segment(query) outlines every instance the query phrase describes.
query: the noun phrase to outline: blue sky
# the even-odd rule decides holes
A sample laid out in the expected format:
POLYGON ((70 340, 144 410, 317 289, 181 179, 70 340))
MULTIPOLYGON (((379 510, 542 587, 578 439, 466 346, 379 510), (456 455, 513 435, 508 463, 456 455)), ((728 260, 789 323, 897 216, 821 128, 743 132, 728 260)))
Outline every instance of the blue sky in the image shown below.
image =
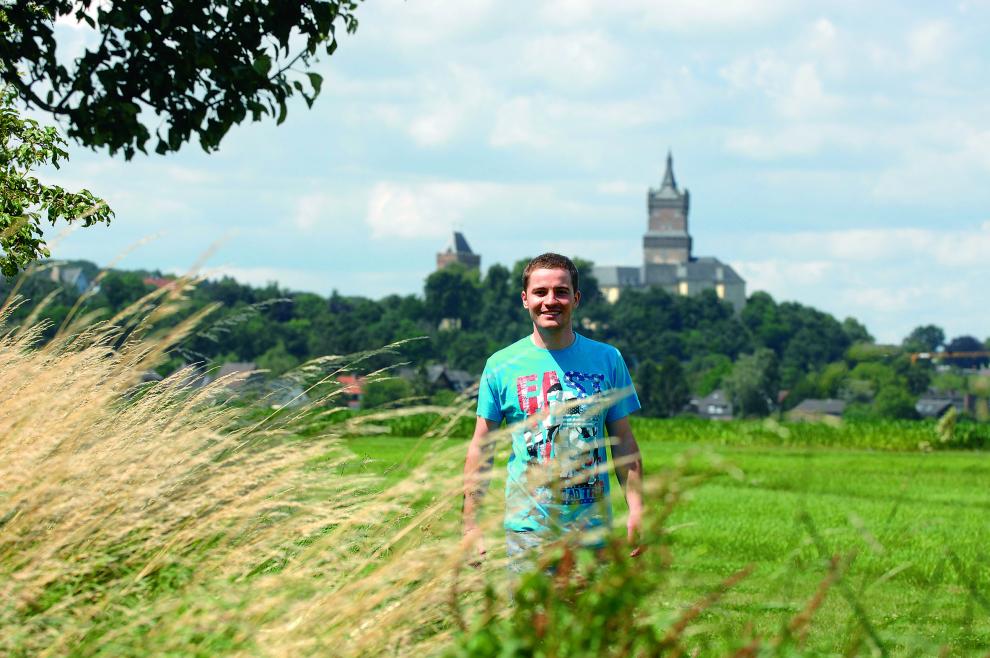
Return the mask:
MULTIPOLYGON (((373 296, 418 292, 453 227, 461 229, 486 266, 553 249, 605 264, 639 264, 646 221, 646 189, 659 183, 667 150, 672 148, 678 182, 692 191, 691 227, 696 255, 713 255, 732 264, 754 289, 861 320, 882 341, 898 341, 919 323, 939 323, 949 334, 990 335, 986 281, 990 279, 990 52, 986 41, 990 2, 799 2, 771 0, 548 0, 541 3, 487 0, 371 0, 359 8, 360 29, 318 66, 327 79, 312 111, 297 98, 284 125, 246 123, 232 130, 217 154, 205 155, 193 144, 174 156, 139 156, 130 162, 74 147, 70 164, 48 178, 69 186, 84 186, 107 198, 118 214, 111 226, 72 231, 54 245, 54 256, 179 272, 188 269, 216 242, 207 267, 259 285, 273 280, 293 289, 373 296)), ((80 28, 63 24, 59 35, 70 49, 88 38, 80 28)))

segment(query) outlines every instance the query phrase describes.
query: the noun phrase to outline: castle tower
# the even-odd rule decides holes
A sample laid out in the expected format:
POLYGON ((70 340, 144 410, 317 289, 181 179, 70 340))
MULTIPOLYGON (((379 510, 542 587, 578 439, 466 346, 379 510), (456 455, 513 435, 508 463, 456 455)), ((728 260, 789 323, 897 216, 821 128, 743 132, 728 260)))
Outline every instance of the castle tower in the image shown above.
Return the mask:
POLYGON ((438 270, 454 263, 460 263, 470 269, 480 269, 481 256, 472 251, 465 238, 461 232, 454 231, 450 242, 445 250, 437 254, 436 261, 438 270))
POLYGON ((684 264, 690 262, 692 257, 692 241, 688 231, 688 220, 690 196, 688 190, 679 191, 674 177, 671 153, 668 152, 666 167, 660 189, 648 189, 648 229, 643 239, 644 264, 684 264))

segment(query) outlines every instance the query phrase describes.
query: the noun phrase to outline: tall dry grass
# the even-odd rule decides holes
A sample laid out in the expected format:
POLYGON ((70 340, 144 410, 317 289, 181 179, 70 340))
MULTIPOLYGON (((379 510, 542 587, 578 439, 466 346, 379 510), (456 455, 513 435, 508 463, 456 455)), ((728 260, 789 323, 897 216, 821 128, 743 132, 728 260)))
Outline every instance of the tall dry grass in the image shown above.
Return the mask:
MULTIPOLYGON (((0 340, 0 612, 0 655, 110 655, 189 654, 278 655, 412 653, 443 646, 451 634, 450 599, 461 560, 457 529, 460 481, 435 465, 451 458, 440 453, 398 485, 385 488, 378 478, 347 467, 354 459, 343 437, 361 429, 354 424, 331 424, 319 437, 297 440, 294 425, 319 413, 325 399, 317 399, 311 408, 290 408, 264 413, 238 402, 230 378, 193 389, 190 372, 181 371, 161 382, 141 384, 139 378, 200 322, 209 309, 159 333, 153 324, 181 301, 181 282, 174 291, 157 292, 108 322, 73 319, 48 344, 38 344, 43 327, 29 322, 19 328, 6 328, 0 340)), ((325 359, 307 366, 324 390, 341 360, 325 359)))

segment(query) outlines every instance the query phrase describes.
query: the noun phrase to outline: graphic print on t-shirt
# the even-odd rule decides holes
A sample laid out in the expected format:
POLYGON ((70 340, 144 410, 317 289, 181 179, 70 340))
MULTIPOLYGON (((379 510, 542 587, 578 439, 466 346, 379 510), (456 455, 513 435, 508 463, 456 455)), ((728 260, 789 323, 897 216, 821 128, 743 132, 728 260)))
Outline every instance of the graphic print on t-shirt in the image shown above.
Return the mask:
MULTIPOLYGON (((559 490, 559 503, 585 505, 601 500, 604 495, 607 475, 601 470, 606 458, 595 417, 587 415, 587 404, 569 408, 573 401, 600 395, 604 378, 603 374, 565 371, 563 386, 557 372, 550 370, 539 375, 533 374, 518 377, 516 383, 519 407, 528 417, 546 411, 543 421, 534 422, 524 434, 528 458, 531 463, 554 468, 561 481, 566 482, 559 490)), ((538 500, 547 503, 552 502, 554 497, 551 487, 545 484, 534 491, 538 500)))

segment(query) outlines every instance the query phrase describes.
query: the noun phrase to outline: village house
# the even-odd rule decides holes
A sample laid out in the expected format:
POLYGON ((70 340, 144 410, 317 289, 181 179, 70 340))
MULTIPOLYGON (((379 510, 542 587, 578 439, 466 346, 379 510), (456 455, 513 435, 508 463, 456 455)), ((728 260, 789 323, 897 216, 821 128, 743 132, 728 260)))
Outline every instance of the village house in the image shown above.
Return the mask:
POLYGON ((804 400, 787 413, 788 420, 801 421, 820 421, 832 419, 841 419, 847 405, 844 400, 836 399, 813 399, 809 398, 804 400))
POLYGON ((724 390, 717 389, 708 395, 703 397, 692 397, 688 404, 688 409, 697 416, 710 420, 731 420, 733 417, 734 409, 724 390))

